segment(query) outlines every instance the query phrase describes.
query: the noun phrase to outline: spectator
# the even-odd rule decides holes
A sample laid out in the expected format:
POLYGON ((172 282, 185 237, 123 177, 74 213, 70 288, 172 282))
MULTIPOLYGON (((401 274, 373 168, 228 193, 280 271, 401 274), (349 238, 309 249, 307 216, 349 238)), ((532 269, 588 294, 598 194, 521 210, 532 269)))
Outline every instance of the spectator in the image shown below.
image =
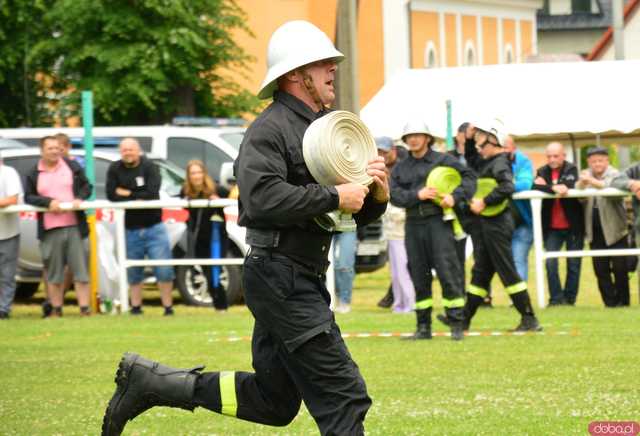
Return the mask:
MULTIPOLYGON (((584 211, 586 240, 590 243, 592 249, 621 249, 628 248, 627 240, 628 232, 626 211, 623 197, 587 197, 584 211)), ((630 297, 627 256, 604 256, 592 258, 593 267, 597 278, 599 291, 606 307, 628 306, 630 297)), ((587 188, 600 189, 611 186, 611 181, 621 173, 609 165, 608 149, 601 147, 592 147, 587 152, 588 169, 583 171, 576 186, 580 189, 587 188)))
POLYGON ((81 167, 85 168, 86 164, 85 159, 81 156, 75 156, 71 154, 72 144, 70 140, 69 136, 63 133, 58 133, 54 135, 58 140, 60 145, 62 148, 62 152, 63 156, 71 160, 75 160, 79 163, 81 167))
MULTIPOLYGON (((635 240, 638 241, 638 235, 640 235, 640 163, 631 166, 614 178, 611 183, 611 186, 618 189, 630 191, 633 195, 632 200, 632 204, 635 218, 633 224, 635 236, 635 240)), ((635 262, 635 266, 640 266, 640 263, 635 262)), ((640 273, 638 276, 640 286, 640 273)))
MULTIPOLYGON (((219 226, 219 231, 217 240, 221 247, 219 258, 225 256, 225 249, 226 233, 224 223, 224 214, 221 208, 190 208, 188 223, 188 256, 204 259, 214 258, 212 251, 212 237, 215 218, 219 226)), ((187 177, 184 183, 180 196, 189 199, 218 199, 215 183, 209 175, 203 162, 199 160, 192 160, 187 163, 186 170, 187 177)), ((207 281, 208 291, 211 295, 214 308, 219 311, 226 311, 228 306, 225 291, 219 281, 219 266, 203 265, 202 269, 207 281), (214 284, 214 271, 218 279, 214 284)))
MULTIPOLYGON (((18 213, 0 213, 0 319, 8 319, 10 315, 12 305, 15 294, 16 285, 15 278, 19 248, 19 218, 18 213)), ((15 169, 9 166, 4 165, 0 154, 0 208, 4 208, 8 206, 17 204, 20 200, 23 194, 22 186, 19 175, 15 169)))
MULTIPOLYGON (((511 205, 511 209, 514 220, 515 228, 512 239, 511 247, 517 271, 523 281, 528 282, 528 266, 529 252, 533 242, 532 214, 529 200, 514 200, 511 205)), ((505 152, 509 154, 514 179, 515 193, 530 190, 533 184, 533 166, 531 160, 524 154, 516 149, 515 142, 511 136, 507 135, 505 141, 505 152)))
MULTIPOLYGON (((404 229, 406 218, 404 209, 388 204, 387 209, 383 217, 384 235, 388 242, 388 251, 392 284, 392 309, 394 313, 408 313, 413 312, 415 301, 415 290, 408 269, 408 261, 404 239, 405 235, 404 229)), ((389 137, 376 138, 378 154, 385 159, 386 170, 389 174, 397 161, 397 148, 389 137)))
MULTIPOLYGON (((582 250, 584 242, 584 218, 582 206, 578 199, 566 198, 555 198, 542 201, 542 219, 545 250, 550 251, 559 251, 565 244, 567 250, 582 250)), ((557 142, 551 142, 546 149, 547 164, 538 169, 533 188, 548 193, 563 196, 574 187, 578 179, 578 171, 575 165, 566 161, 564 146, 557 142)), ((546 259, 547 276, 550 298, 549 306, 565 304, 574 305, 578 294, 581 262, 581 258, 567 258, 567 272, 565 285, 562 289, 558 272, 558 259, 546 259)))
POLYGON ((38 212, 38 235, 43 262, 46 269, 48 294, 52 306, 51 317, 61 317, 64 297, 62 286, 64 278, 65 266, 69 266, 75 280, 74 284, 81 315, 90 315, 86 240, 89 232, 85 212, 80 210, 64 212, 59 205, 63 202, 72 202, 75 208, 90 196, 92 188, 79 164, 62 156, 62 151, 57 139, 51 135, 40 139, 41 159, 26 177, 25 202, 35 206, 47 208, 48 212, 38 212))
POLYGON ((355 276, 355 262, 357 247, 357 231, 336 233, 333 237, 333 242, 334 252, 336 300, 334 311, 340 313, 349 313, 351 310, 351 306, 353 283, 355 276))
MULTIPOLYGON (((159 191, 161 184, 161 178, 159 170, 155 164, 142 155, 142 151, 138 141, 133 138, 124 138, 119 145, 121 160, 112 163, 107 172, 106 195, 110 201, 155 200, 159 199, 159 191)), ((167 231, 162 221, 162 213, 160 209, 126 209, 125 218, 127 255, 128 259, 144 259, 145 255, 150 259, 171 259, 172 255, 167 231)), ((165 316, 174 315, 172 294, 174 275, 173 266, 155 266, 154 270, 160 292, 165 316)), ((131 293, 131 315, 142 315, 142 284, 144 277, 144 267, 130 267, 127 272, 131 293)))

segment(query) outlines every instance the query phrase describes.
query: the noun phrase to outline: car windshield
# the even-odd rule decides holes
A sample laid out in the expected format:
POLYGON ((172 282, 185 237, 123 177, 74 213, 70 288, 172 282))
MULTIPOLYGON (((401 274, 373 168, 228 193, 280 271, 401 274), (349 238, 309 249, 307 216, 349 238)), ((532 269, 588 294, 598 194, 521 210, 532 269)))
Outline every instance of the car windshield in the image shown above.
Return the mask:
POLYGON ((220 137, 235 148, 237 150, 239 150, 239 148, 244 136, 244 132, 236 132, 232 133, 226 133, 220 134, 220 137))
POLYGON ((161 187, 161 191, 164 195, 168 195, 170 197, 175 197, 179 196, 185 179, 185 171, 167 161, 159 159, 153 159, 154 162, 158 167, 160 171, 162 182, 161 187))

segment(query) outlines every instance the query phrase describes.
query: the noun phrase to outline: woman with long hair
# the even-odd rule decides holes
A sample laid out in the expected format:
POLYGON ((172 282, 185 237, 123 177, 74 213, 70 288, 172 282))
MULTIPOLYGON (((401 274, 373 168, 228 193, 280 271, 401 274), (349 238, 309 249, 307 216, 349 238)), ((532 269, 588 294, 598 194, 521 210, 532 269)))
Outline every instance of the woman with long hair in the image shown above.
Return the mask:
MULTIPOLYGON (((221 208, 188 208, 189 218, 187 223, 188 237, 188 253, 196 257, 208 259, 212 257, 212 245, 213 226, 217 225, 219 230, 218 237, 220 251, 218 256, 223 257, 226 251, 226 232, 224 222, 224 214, 221 208)), ((186 199, 219 199, 215 183, 209 175, 206 167, 201 160, 190 160, 186 168, 186 178, 180 196, 186 199)), ((216 310, 223 311, 227 309, 228 305, 225 291, 219 280, 219 267, 206 266, 202 265, 202 269, 207 280, 208 290, 213 300, 213 305, 216 310), (217 279, 214 284, 214 275, 217 279)))

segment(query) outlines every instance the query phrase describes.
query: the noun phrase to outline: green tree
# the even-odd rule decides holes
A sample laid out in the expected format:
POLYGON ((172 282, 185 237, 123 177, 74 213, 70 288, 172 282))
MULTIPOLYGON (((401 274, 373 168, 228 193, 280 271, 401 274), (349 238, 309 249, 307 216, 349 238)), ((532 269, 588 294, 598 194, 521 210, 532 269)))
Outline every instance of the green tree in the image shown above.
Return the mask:
POLYGON ((43 80, 36 80, 37 70, 27 61, 29 53, 34 45, 47 36, 47 31, 42 22, 44 14, 52 2, 43 0, 0 0, 0 127, 35 126, 48 122, 43 86, 43 80))
POLYGON ((245 74, 249 57, 232 39, 232 33, 241 31, 249 33, 245 14, 233 0, 57 0, 44 18, 50 27, 52 37, 40 42, 31 53, 31 59, 44 71, 53 71, 53 90, 63 95, 59 107, 78 110, 80 90, 88 89, 93 90, 97 124, 143 124, 168 122, 175 115, 234 116, 255 110, 259 101, 247 91, 239 87, 233 79, 239 75, 245 74))

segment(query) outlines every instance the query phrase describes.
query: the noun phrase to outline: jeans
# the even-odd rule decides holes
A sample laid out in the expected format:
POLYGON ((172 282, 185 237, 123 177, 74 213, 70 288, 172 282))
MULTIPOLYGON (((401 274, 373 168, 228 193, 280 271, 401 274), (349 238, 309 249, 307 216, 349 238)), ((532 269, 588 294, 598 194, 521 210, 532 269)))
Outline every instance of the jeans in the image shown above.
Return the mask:
MULTIPOLYGON (((126 229, 126 240, 127 258, 139 260, 144 259, 145 255, 151 260, 173 259, 167 231, 163 223, 159 223, 150 227, 137 229, 126 229)), ((153 266, 155 276, 158 282, 169 282, 174 280, 174 271, 172 266, 153 266)), ((127 270, 129 284, 135 285, 141 283, 144 278, 144 267, 129 267, 127 270)))
POLYGON ((533 243, 533 232, 532 228, 525 224, 517 226, 514 231, 511 244, 512 252, 517 271, 523 281, 528 282, 528 262, 529 252, 533 243))
MULTIPOLYGON (((558 259, 546 259, 547 276, 550 298, 550 304, 560 304, 565 303, 574 304, 576 300, 578 291, 581 265, 581 258, 567 258, 567 274, 564 290, 561 285, 558 270, 558 259)), ((577 235, 567 230, 549 230, 544 242, 546 251, 559 251, 562 246, 566 244, 566 250, 582 250, 584 245, 583 235, 577 235)))
POLYGON ((355 275, 355 264, 357 245, 357 232, 346 232, 337 234, 333 238, 334 244, 335 280, 336 291, 339 301, 346 304, 350 304, 352 296, 353 282, 355 275))
POLYGON ((16 272, 20 237, 15 235, 14 237, 0 241, 0 312, 9 313, 15 296, 16 285, 15 276, 16 272))

